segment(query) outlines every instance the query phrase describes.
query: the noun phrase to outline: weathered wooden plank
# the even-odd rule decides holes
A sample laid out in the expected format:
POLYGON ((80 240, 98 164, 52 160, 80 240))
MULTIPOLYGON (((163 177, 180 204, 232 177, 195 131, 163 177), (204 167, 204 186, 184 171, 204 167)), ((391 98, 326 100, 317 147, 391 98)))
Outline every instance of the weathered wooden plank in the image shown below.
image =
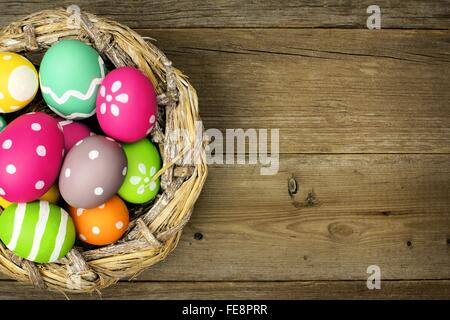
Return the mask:
MULTIPOLYGON (((255 1, 227 0, 202 0, 152 1, 138 0, 114 3, 105 0, 97 1, 80 0, 76 3, 87 11, 103 16, 107 16, 131 27, 138 28, 231 27, 268 27, 309 28, 313 27, 332 28, 366 28, 366 21, 369 16, 366 12, 368 6, 374 3, 369 1, 340 1, 318 0, 314 1, 300 0, 289 0, 275 1, 271 0, 255 1)), ((450 2, 446 0, 378 0, 376 4, 380 6, 382 14, 382 28, 450 28, 450 2)), ((31 1, 18 0, 14 1, 0 0, 1 11, 0 24, 4 24, 14 20, 17 16, 52 7, 73 4, 70 0, 48 2, 43 0, 31 1)))
POLYGON ((140 30, 141 34, 155 38, 177 66, 184 70, 198 90, 202 117, 207 128, 280 128, 280 153, 446 153, 450 152, 450 31, 388 31, 374 32, 359 30, 203 30, 140 30))
POLYGON ((154 37, 175 63, 188 74, 198 90, 202 116, 208 128, 280 128, 280 153, 450 153, 450 125, 450 52, 449 31, 405 31, 393 30, 377 32, 362 30, 217 30, 195 29, 191 30, 140 30, 141 34, 154 37))
POLYGON ((450 155, 283 155, 280 161, 280 172, 274 176, 260 176, 258 167, 246 166, 212 167, 205 188, 196 206, 192 219, 186 227, 178 247, 165 261, 154 266, 139 276, 138 280, 175 281, 220 281, 353 280, 365 280, 367 267, 373 264, 380 266, 384 280, 411 279, 450 279, 450 181, 450 155), (292 199, 287 191, 288 180, 292 175, 298 182, 298 191, 292 199))
MULTIPOLYGON (((68 294, 67 299, 135 299, 141 300, 148 299, 156 300, 163 299, 304 299, 448 299, 450 295, 450 280, 428 280, 426 281, 381 281, 381 290, 368 290, 365 281, 304 281, 282 282, 120 282, 113 286, 101 291, 101 296, 97 293, 91 294, 68 294)), ((0 281, 0 299, 66 299, 63 294, 44 291, 36 289, 30 286, 8 281, 0 281)))
POLYGON ((450 159, 450 155, 288 155, 281 158, 280 174, 273 176, 260 176, 258 167, 212 167, 205 189, 198 202, 192 219, 186 228, 179 246, 166 261, 153 267, 137 278, 141 280, 210 280, 255 280, 365 280, 367 267, 373 264, 380 266, 383 279, 450 279, 450 159), (288 178, 293 175, 298 180, 299 192, 290 198, 287 188, 288 178))

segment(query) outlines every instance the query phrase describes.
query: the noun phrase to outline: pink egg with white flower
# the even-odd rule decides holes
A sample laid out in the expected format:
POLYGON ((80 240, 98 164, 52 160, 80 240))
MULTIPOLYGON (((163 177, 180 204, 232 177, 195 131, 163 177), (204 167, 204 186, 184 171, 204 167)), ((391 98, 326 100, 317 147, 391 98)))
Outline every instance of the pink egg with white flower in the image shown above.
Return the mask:
POLYGON ((63 133, 64 138, 65 150, 65 154, 78 142, 89 136, 94 135, 94 134, 89 127, 82 123, 70 120, 63 119, 58 117, 58 122, 59 126, 63 133))
POLYGON ((0 196, 11 202, 28 202, 33 201, 44 195, 52 186, 57 179, 62 162, 64 146, 64 139, 61 130, 59 129, 57 120, 46 114, 38 112, 23 115, 17 118, 8 125, 0 135, 0 196))
POLYGON ((147 136, 156 123, 157 117, 157 96, 153 84, 142 72, 135 68, 131 67, 120 67, 110 72, 103 80, 98 92, 96 103, 96 114, 100 125, 105 134, 120 141, 129 143, 137 141, 147 136))

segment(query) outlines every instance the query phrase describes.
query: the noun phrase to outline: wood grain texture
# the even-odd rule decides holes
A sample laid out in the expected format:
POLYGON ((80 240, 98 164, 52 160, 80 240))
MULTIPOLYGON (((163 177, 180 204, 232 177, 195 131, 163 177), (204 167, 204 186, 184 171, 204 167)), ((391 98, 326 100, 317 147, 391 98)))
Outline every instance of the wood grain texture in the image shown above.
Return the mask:
POLYGON ((246 166, 212 167, 205 188, 197 204, 192 218, 183 233, 179 246, 167 259, 138 276, 137 280, 170 281, 262 281, 335 280, 365 280, 367 267, 372 264, 380 266, 384 280, 450 279, 450 186, 450 155, 283 155, 280 160, 281 165, 279 174, 274 176, 260 176, 258 167, 246 166), (299 190, 292 199, 288 193, 287 182, 292 175, 297 179, 299 190))
MULTIPOLYGON (((245 166, 235 167, 212 167, 205 190, 197 204, 193 217, 185 229, 179 246, 167 259, 140 275, 136 280, 171 281, 265 281, 366 280, 366 268, 373 263, 381 267, 383 280, 428 280, 450 279, 450 199, 448 192, 450 185, 450 155, 282 155, 280 174, 273 176, 260 176, 258 167, 245 166), (300 190, 292 198, 288 195, 287 182, 291 176, 296 178, 300 190)), ((224 292, 221 284, 217 282, 218 295, 233 296, 241 293, 224 292)), ((278 297, 278 290, 274 283, 272 299, 278 297)), ((400 291, 392 297, 402 296, 400 291)), ((432 283, 422 283, 432 287, 432 283)))
MULTIPOLYGON (((369 15, 366 11, 368 6, 375 2, 367 0, 361 1, 356 0, 342 1, 318 0, 313 1, 303 0, 283 0, 279 1, 265 0, 260 1, 238 0, 174 0, 152 1, 134 0, 123 2, 77 0, 76 2, 82 9, 102 16, 106 16, 134 28, 177 28, 210 27, 307 28, 366 28, 366 21, 369 15)), ((382 15, 382 28, 448 29, 450 25, 450 2, 446 0, 377 0, 376 4, 381 7, 382 15)), ((58 1, 36 0, 31 2, 23 0, 10 1, 0 0, 0 24, 5 24, 17 19, 17 14, 24 15, 39 10, 74 4, 71 0, 58 1)))
POLYGON ((386 31, 376 32, 361 30, 202 30, 139 30, 142 35, 153 37, 179 68, 188 74, 199 94, 202 117, 207 128, 280 128, 280 153, 450 153, 450 31, 386 31))
POLYGON ((198 202, 191 220, 185 229, 179 246, 165 261, 156 265, 139 276, 138 280, 175 281, 219 281, 356 280, 367 280, 366 268, 372 264, 380 265, 385 280, 410 279, 450 279, 450 196, 450 155, 286 155, 281 158, 280 174, 273 176, 260 176, 258 167, 212 167, 205 189, 198 202), (288 193, 287 182, 292 175, 298 180, 299 192, 291 199, 288 193))
POLYGON ((450 281, 446 280, 440 281, 426 280, 428 281, 383 281, 381 290, 368 290, 365 281, 303 281, 281 282, 130 282, 121 282, 98 293, 78 295, 69 294, 66 298, 63 294, 39 290, 29 286, 10 281, 0 281, 0 299, 22 299, 43 300, 56 299, 60 300, 67 299, 102 299, 106 300, 113 299, 153 300, 166 299, 206 299, 243 299, 247 300, 262 299, 395 299, 448 299, 450 292, 450 281))

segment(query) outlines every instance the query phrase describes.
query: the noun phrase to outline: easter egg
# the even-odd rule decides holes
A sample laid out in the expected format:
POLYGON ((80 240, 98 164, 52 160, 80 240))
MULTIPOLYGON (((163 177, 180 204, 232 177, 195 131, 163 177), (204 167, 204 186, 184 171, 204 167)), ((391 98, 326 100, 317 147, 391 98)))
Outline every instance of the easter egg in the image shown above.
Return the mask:
POLYGON ((62 162, 64 143, 63 135, 59 129, 57 121, 52 117, 43 113, 38 112, 23 115, 12 121, 0 135, 0 196, 11 202, 28 202, 36 200, 47 192, 55 182, 58 176, 62 162))
POLYGON ((101 85, 97 97, 97 117, 100 125, 105 134, 123 142, 135 142, 147 136, 155 124, 157 117, 157 98, 154 87, 149 79, 140 70, 130 67, 121 67, 112 71, 106 76, 101 85))
POLYGON ((42 60, 39 73, 40 79, 40 86, 44 100, 53 111, 60 116, 67 119, 76 119, 87 118, 95 113, 95 103, 99 85, 104 77, 106 70, 102 59, 95 49, 84 43, 78 40, 62 40, 47 50, 42 60))
POLYGON ((24 57, 18 54, 9 52, 0 52, 0 113, 9 113, 21 109, 31 102, 35 96, 37 92, 39 84, 37 71, 31 62, 24 57))
POLYGON ((153 200, 156 196, 160 187, 160 177, 153 182, 152 177, 161 169, 161 159, 158 150, 149 140, 145 138, 135 143, 129 144, 124 144, 123 146, 128 162, 128 170, 124 182, 118 192, 123 199, 131 203, 140 204, 153 200))
POLYGON ((95 135, 80 141, 72 148, 66 156, 61 171, 59 181, 59 187, 62 198, 71 206, 78 208, 93 208, 102 204, 116 194, 123 181, 127 171, 127 160, 120 144, 110 138, 99 135, 95 135))
POLYGON ((82 123, 70 120, 60 120, 58 123, 63 133, 65 149, 66 153, 79 141, 93 134, 89 128, 82 123))
POLYGON ((129 212, 124 202, 116 195, 105 203, 97 207, 89 209, 83 209, 70 207, 69 211, 73 219, 76 229, 77 237, 84 242, 94 245, 106 245, 115 242, 120 239, 127 229, 129 221, 129 212))
POLYGON ((44 195, 39 198, 39 200, 43 201, 47 201, 51 203, 55 203, 55 204, 59 201, 60 197, 59 189, 58 188, 57 184, 54 184, 44 195))
POLYGON ((0 132, 3 131, 3 130, 6 126, 7 124, 5 120, 4 121, 3 117, 0 116, 0 132))
MULTIPOLYGON (((60 196, 58 188, 56 184, 54 184, 44 195, 39 198, 39 200, 44 201, 48 201, 48 202, 56 204, 59 200, 60 196)), ((13 204, 13 203, 10 202, 1 197, 0 198, 0 205, 2 208, 6 208, 13 204)))
POLYGON ((8 207, 0 216, 0 238, 7 248, 22 258, 35 262, 42 263, 54 262, 66 255, 73 246, 75 241, 75 228, 72 219, 67 212, 55 205, 45 201, 37 201, 29 203, 15 203, 8 207))
POLYGON ((5 208, 6 208, 13 204, 13 203, 10 202, 1 197, 0 198, 0 207, 5 208))

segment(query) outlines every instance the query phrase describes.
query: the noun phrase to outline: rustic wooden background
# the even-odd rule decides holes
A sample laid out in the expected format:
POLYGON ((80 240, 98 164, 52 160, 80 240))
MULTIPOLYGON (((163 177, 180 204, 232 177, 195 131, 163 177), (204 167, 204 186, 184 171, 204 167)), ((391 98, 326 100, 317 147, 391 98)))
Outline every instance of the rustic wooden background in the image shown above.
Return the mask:
MULTIPOLYGON (((426 0, 329 1, 285 0, 243 1, 239 0, 99 1, 78 0, 81 9, 117 20, 156 40, 178 67, 187 73, 198 90, 203 118, 207 128, 280 128, 280 172, 273 176, 261 176, 257 166, 212 166, 206 186, 178 248, 166 261, 150 269, 131 282, 124 281, 102 292, 102 298, 139 299, 206 298, 450 298, 450 1, 426 0), (366 8, 372 4, 380 5, 382 12, 382 30, 371 31, 366 28, 366 8), (382 290, 366 289, 366 268, 372 264, 380 265, 382 272, 382 290), (299 191, 292 199, 288 193, 288 179, 293 176, 298 181, 299 191)), ((0 26, 37 10, 69 4, 73 1, 0 1, 0 26)), ((43 292, 1 277, 0 298, 65 298, 60 294, 43 292)), ((70 295, 71 298, 100 298, 95 294, 90 296, 70 295)))

